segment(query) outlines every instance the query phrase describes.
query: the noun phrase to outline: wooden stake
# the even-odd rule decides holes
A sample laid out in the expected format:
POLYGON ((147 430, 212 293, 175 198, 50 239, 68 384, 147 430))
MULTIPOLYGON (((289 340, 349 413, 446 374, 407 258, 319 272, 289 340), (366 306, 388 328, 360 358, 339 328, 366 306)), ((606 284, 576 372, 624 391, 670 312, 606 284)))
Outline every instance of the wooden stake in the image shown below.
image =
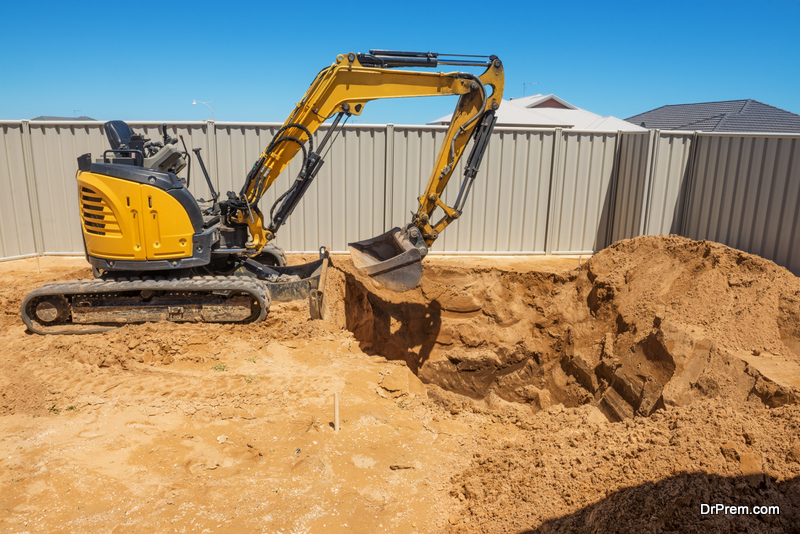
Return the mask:
POLYGON ((339 431, 340 427, 339 412, 339 395, 337 391, 334 395, 334 425, 335 431, 339 431))

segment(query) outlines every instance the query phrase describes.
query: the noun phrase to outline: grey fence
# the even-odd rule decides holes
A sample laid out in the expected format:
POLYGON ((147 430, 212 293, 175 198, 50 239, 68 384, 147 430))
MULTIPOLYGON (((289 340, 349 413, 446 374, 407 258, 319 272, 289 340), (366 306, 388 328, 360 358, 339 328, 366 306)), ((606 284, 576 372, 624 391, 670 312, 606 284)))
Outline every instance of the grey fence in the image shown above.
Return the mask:
MULTIPOLYGON (((462 217, 445 231, 434 246, 434 252, 496 254, 586 254, 602 249, 617 240, 645 234, 679 234, 696 239, 709 239, 764 256, 800 274, 798 205, 800 201, 800 155, 797 135, 719 134, 650 131, 644 133, 594 132, 554 129, 497 129, 462 217)), ((329 152, 316 181, 281 232, 276 242, 288 251, 312 251, 325 244, 335 251, 346 251, 347 242, 367 238, 407 222, 427 181, 446 129, 435 126, 358 125, 345 127, 329 152)), ((76 157, 88 152, 99 158, 108 145, 100 122, 89 122, 0 121, 0 259, 39 254, 82 254, 82 246, 75 181, 76 157)), ((189 149, 200 148, 217 191, 239 190, 249 169, 280 125, 266 124, 192 122, 169 125, 170 136, 182 135, 189 149)), ((277 195, 286 190, 300 168, 294 161, 262 199, 262 209, 268 210, 277 195)), ((189 188, 195 196, 208 198, 210 194, 195 163, 189 188)), ((160 138, 157 122, 130 124, 152 138, 160 138)), ((445 192, 444 201, 453 203, 458 186, 453 182, 445 192)), ((464 170, 461 166, 454 174, 455 183, 464 170)))

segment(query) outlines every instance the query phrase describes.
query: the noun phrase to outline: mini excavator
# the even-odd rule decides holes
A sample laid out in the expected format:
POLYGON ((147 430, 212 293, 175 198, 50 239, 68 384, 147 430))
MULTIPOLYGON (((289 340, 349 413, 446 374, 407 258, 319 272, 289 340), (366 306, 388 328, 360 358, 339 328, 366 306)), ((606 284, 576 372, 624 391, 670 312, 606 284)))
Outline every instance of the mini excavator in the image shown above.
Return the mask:
POLYGON ((46 284, 27 295, 22 304, 22 319, 32 332, 70 334, 102 332, 125 324, 155 321, 250 323, 264 320, 271 301, 309 297, 311 316, 319 319, 327 258, 324 247, 319 261, 289 268, 283 253, 272 241, 313 182, 323 162, 323 151, 352 115, 360 116, 367 102, 385 98, 460 95, 429 180, 409 223, 371 239, 350 244, 351 259, 359 271, 395 292, 415 288, 422 276, 421 261, 442 231, 460 216, 485 153, 503 94, 504 78, 502 63, 496 56, 465 56, 418 52, 372 50, 367 54, 351 53, 337 56, 335 62, 317 75, 306 93, 252 167, 239 194, 230 191, 223 200, 214 189, 198 149, 194 149, 212 197, 210 201, 194 198, 177 174, 191 160, 187 150, 181 151, 163 129, 163 143, 146 140, 120 120, 103 125, 112 148, 94 163, 89 153, 78 158, 77 183, 86 256, 96 279, 46 284), (267 219, 258 206, 261 198, 297 154, 302 153, 301 169, 293 184, 272 205, 267 219), (447 206, 440 197, 471 139, 472 147, 454 206, 447 206), (481 75, 458 71, 446 73, 404 69, 435 67, 449 65, 486 68, 481 75), (328 120, 332 120, 322 140, 315 146, 313 134, 328 120), (444 213, 437 221, 432 218, 437 207, 444 213))

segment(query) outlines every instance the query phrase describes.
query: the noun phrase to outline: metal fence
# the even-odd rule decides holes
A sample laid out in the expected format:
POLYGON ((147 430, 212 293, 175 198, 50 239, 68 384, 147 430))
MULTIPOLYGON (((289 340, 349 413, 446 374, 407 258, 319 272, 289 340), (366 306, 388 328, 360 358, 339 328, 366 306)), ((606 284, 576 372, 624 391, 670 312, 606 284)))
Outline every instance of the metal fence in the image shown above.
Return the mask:
MULTIPOLYGON (((721 134, 651 131, 642 133, 594 132, 554 129, 497 129, 494 133, 464 213, 436 242, 433 252, 497 254, 586 254, 602 249, 617 240, 645 234, 679 234, 696 239, 709 239, 764 256, 800 274, 800 235, 798 209, 800 202, 800 135, 721 134)), ((436 126, 355 125, 345 127, 331 149, 316 180, 279 235, 276 243, 288 251, 312 251, 325 244, 335 251, 346 251, 347 242, 368 238, 407 222, 427 181, 447 128, 436 126)), ((77 156, 89 152, 99 158, 108 147, 101 122, 3 121, 0 148, 0 259, 39 254, 82 254, 75 175, 77 156)), ((277 130, 278 124, 188 122, 168 125, 171 137, 182 135, 189 150, 200 148, 217 191, 239 190, 247 172, 277 130)), ((266 212, 279 194, 287 189, 299 170, 299 162, 293 162, 261 201, 266 212)), ((189 188, 195 196, 208 198, 210 194, 195 162, 189 188)), ((149 138, 159 139, 158 122, 130 123, 149 138)), ((444 202, 453 203, 458 187, 452 183, 445 192, 444 202)), ((459 181, 464 166, 459 166, 452 181, 459 181)))

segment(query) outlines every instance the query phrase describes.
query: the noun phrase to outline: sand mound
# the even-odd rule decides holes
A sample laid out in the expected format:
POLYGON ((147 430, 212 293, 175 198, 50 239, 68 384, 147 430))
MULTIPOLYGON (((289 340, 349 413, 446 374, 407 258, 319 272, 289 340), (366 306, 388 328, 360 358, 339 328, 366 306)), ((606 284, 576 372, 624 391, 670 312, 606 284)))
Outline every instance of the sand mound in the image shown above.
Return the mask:
POLYGON ((675 236, 646 236, 614 244, 574 271, 558 274, 428 266, 419 289, 397 295, 360 276, 349 263, 338 262, 329 291, 333 321, 353 332, 363 350, 405 361, 424 382, 483 401, 494 395, 506 401, 526 403, 534 412, 556 404, 572 407, 587 404, 596 405, 611 421, 649 414, 666 406, 684 406, 704 397, 724 397, 735 403, 755 397, 772 407, 796 401, 800 367, 800 279, 765 259, 710 242, 697 242, 675 236))
POLYGON ((626 424, 604 424, 592 406, 570 409, 555 407, 537 415, 530 429, 516 433, 508 432, 500 438, 489 435, 480 445, 469 468, 453 477, 452 495, 463 505, 453 532, 499 534, 581 532, 794 532, 800 517, 800 445, 799 437, 800 406, 795 405, 766 410, 755 404, 733 410, 724 399, 701 399, 690 408, 682 407, 661 411, 648 418, 627 419, 626 424), (781 513, 701 515, 701 504, 741 507, 776 506, 781 513))

